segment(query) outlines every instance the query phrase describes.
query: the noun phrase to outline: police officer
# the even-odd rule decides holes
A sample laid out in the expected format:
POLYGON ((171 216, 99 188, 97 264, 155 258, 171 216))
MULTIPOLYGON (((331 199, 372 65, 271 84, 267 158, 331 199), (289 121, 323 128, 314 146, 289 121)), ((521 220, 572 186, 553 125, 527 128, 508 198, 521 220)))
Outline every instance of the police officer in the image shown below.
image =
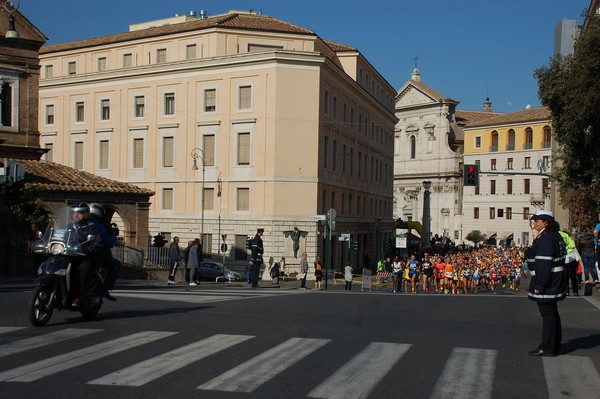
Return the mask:
POLYGON ((259 273, 263 263, 263 242, 261 237, 264 233, 264 228, 258 228, 255 236, 252 241, 251 258, 252 263, 251 278, 251 283, 253 288, 258 288, 259 273))
POLYGON ((559 229, 552 212, 544 210, 540 210, 530 218, 532 226, 538 233, 531 246, 524 252, 531 272, 531 278, 529 290, 529 299, 537 302, 539 312, 543 320, 542 337, 541 344, 535 349, 528 352, 530 356, 555 356, 560 354, 561 350, 562 329, 560 316, 558 312, 557 302, 566 298, 566 281, 564 269, 566 252, 565 242, 559 233, 559 229))

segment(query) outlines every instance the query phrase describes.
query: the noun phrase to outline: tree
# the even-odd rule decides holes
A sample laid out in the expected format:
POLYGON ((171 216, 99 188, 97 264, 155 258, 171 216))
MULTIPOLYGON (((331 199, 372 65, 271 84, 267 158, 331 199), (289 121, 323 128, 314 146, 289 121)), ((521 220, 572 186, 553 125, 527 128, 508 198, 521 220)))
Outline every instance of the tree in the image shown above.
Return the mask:
POLYGON ((538 81, 539 96, 543 105, 549 108, 552 114, 554 139, 558 142, 560 154, 553 161, 553 176, 560 184, 560 202, 568 207, 571 219, 581 226, 593 224, 600 209, 600 180, 597 176, 600 163, 600 90, 600 18, 594 17, 576 42, 573 56, 562 57, 556 56, 550 60, 549 65, 537 69, 534 74, 538 81))
POLYGON ((466 240, 474 242, 476 246, 479 242, 485 241, 486 235, 481 233, 481 231, 477 230, 473 230, 466 235, 466 240))

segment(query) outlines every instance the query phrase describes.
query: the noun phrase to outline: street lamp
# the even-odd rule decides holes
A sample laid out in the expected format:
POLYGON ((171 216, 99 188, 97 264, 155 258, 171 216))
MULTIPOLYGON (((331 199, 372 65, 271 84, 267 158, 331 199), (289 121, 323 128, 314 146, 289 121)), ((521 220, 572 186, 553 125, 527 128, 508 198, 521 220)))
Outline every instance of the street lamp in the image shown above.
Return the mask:
POLYGON ((199 148, 194 148, 191 153, 191 157, 193 158, 193 163, 192 170, 196 171, 198 168, 197 163, 197 159, 200 158, 202 163, 202 183, 201 204, 201 243, 203 250, 205 250, 203 245, 204 233, 204 218, 205 184, 205 160, 204 151, 199 148))
POLYGON ((543 188, 544 196, 544 209, 546 210, 550 210, 550 197, 551 189, 549 185, 548 185, 543 188))
POLYGON ((428 251, 431 247, 430 236, 431 232, 430 223, 430 195, 431 181, 423 181, 424 192, 423 213, 423 226, 422 247, 424 252, 428 251))

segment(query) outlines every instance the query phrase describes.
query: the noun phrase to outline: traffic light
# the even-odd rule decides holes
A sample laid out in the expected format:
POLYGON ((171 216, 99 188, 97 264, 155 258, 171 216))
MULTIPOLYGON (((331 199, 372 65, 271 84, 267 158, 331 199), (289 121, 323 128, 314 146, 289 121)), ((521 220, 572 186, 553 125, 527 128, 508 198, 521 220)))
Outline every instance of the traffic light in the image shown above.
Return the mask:
POLYGON ((153 237, 153 246, 158 247, 164 247, 164 246, 166 243, 165 237, 163 235, 159 234, 153 237))
POLYGON ((479 165, 475 164, 465 164, 464 167, 463 172, 464 186, 479 186, 479 165))
POLYGON ((352 241, 352 249, 354 250, 358 250, 358 241, 352 241))
POLYGON ((249 236, 246 241, 246 249, 251 250, 252 248, 252 240, 249 236))

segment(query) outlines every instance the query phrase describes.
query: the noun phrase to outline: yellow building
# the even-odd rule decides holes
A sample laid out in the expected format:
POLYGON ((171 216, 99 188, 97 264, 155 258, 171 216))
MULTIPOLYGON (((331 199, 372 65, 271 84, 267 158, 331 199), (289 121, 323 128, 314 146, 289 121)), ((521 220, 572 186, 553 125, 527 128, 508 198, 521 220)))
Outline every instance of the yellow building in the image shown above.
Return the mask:
POLYGON ((470 231, 479 230, 499 243, 504 240, 513 241, 517 245, 529 245, 532 238, 528 220, 530 215, 541 209, 557 210, 555 205, 556 189, 550 178, 552 170, 552 146, 551 113, 546 107, 525 109, 468 125, 464 130, 464 164, 478 164, 480 168, 479 187, 464 187, 462 233, 463 240, 470 231))
POLYGON ((151 208, 150 235, 164 232, 168 238, 177 235, 182 241, 203 235, 205 252, 219 257, 223 234, 228 248, 224 255, 229 261, 246 259, 245 239, 260 227, 265 228, 265 257, 285 256, 291 264, 299 262, 300 251, 307 250, 310 257, 323 254, 323 225, 315 217, 335 208, 337 214, 332 263, 339 269, 348 249, 335 238, 339 233, 350 233, 359 243, 358 257, 370 252, 372 258, 391 232, 394 111, 394 90, 357 49, 321 39, 315 32, 280 20, 252 12, 234 11, 210 17, 182 16, 130 26, 130 32, 47 46, 41 49, 40 116, 41 146, 50 149, 48 159, 103 176, 148 188, 156 192, 151 208), (304 233, 295 244, 288 232, 296 227, 304 233))

